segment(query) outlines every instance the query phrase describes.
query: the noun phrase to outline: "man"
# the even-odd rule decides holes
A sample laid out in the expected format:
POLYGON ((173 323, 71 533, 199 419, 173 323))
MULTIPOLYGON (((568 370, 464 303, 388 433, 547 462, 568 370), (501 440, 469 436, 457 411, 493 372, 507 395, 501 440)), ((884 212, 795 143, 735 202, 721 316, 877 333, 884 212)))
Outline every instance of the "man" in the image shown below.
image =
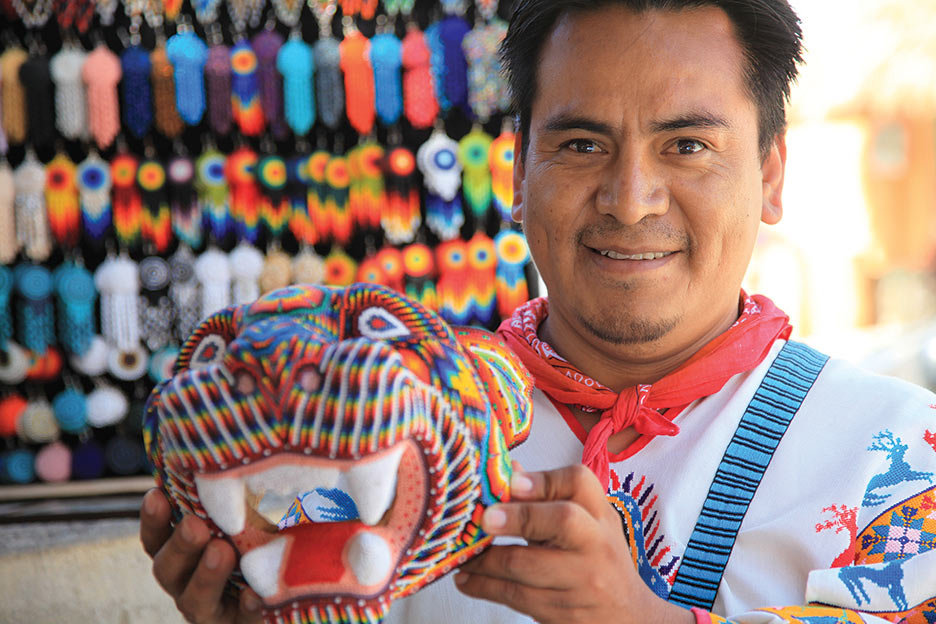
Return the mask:
MULTIPOLYGON (((932 393, 894 380, 875 377, 788 342, 788 319, 767 299, 739 291, 759 225, 780 220, 785 157, 783 106, 801 54, 797 19, 785 0, 683 1, 667 0, 524 0, 517 7, 503 51, 520 124, 516 152, 514 218, 521 222, 550 297, 525 306, 500 329, 536 379, 533 432, 513 453, 523 468, 512 482, 515 501, 487 509, 483 528, 494 535, 525 538, 527 545, 501 543, 437 583, 393 605, 390 622, 707 622, 830 621, 895 620, 936 622, 936 443, 932 393)), ((234 564, 234 552, 195 518, 186 518, 170 533, 166 500, 152 492, 144 500, 141 535, 158 579, 192 622, 247 622, 257 610, 256 596, 248 591, 237 606, 221 601, 221 589, 234 564)))

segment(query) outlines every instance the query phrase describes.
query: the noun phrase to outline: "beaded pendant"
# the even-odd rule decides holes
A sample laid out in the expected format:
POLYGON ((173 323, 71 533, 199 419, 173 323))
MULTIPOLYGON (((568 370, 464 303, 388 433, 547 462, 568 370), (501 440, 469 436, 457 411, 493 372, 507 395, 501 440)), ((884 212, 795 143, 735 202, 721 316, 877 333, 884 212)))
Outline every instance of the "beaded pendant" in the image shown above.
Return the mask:
POLYGON ((20 249, 20 244, 17 239, 15 201, 16 193, 13 172, 6 160, 0 160, 0 265, 12 263, 20 249))
POLYGON ((378 117, 383 124, 391 125, 397 122, 403 113, 403 97, 401 77, 402 59, 402 43, 393 33, 387 32, 375 35, 371 40, 370 57, 374 73, 376 100, 376 109, 378 117))
POLYGON ((181 30, 167 40, 166 49, 167 56, 174 69, 176 108, 181 118, 189 125, 198 125, 203 117, 206 106, 206 98, 204 76, 204 68, 208 58, 208 47, 193 30, 181 30))
POLYGON ((317 231, 309 213, 308 196, 310 179, 308 170, 309 156, 298 155, 291 158, 286 162, 287 177, 286 192, 290 206, 289 228, 300 245, 314 245, 318 240, 317 231))
POLYGON ((277 68, 277 58, 284 41, 283 37, 275 30, 265 29, 253 37, 252 46, 257 58, 257 72, 261 106, 273 137, 280 140, 288 136, 289 129, 284 119, 283 102, 283 78, 277 68))
POLYGON ((50 61, 50 70, 55 86, 55 116, 56 126, 64 138, 76 140, 86 137, 88 132, 87 117, 87 105, 85 87, 82 78, 82 69, 87 58, 87 53, 78 47, 65 45, 62 50, 55 54, 50 61))
POLYGON ((467 246, 464 240, 457 238, 440 243, 436 250, 437 264, 439 275, 437 286, 437 292, 439 300, 439 313, 450 323, 458 325, 466 325, 470 323, 472 314, 472 308, 469 287, 470 282, 467 253, 467 246))
POLYGON ((375 119, 375 95, 374 72, 370 59, 371 43, 359 30, 353 30, 345 36, 340 45, 340 65, 344 75, 347 116, 352 127, 361 135, 367 135, 371 132, 375 119))
POLYGON ((63 153, 58 153, 46 166, 46 178, 45 195, 50 227, 53 235, 57 242, 64 247, 73 248, 78 244, 81 232, 81 222, 77 180, 77 168, 68 156, 63 153))
POLYGON ((494 241, 479 229, 467 243, 468 275, 470 279, 469 286, 469 296, 472 320, 482 325, 490 325, 494 318, 496 303, 496 290, 495 286, 497 258, 494 241))
POLYGON ((120 122, 117 86, 122 76, 121 60, 102 43, 89 54, 82 69, 82 76, 87 89, 89 130, 99 149, 106 149, 112 144, 120 129, 120 122))
POLYGON ((513 170, 515 135, 509 126, 510 122, 506 119, 500 135, 492 142, 490 153, 491 182, 494 205, 503 221, 511 222, 511 211, 513 203, 513 170))
POLYGON ((228 156, 225 166, 225 173, 230 191, 229 192, 230 211, 234 221, 238 240, 245 240, 251 243, 256 243, 259 237, 260 213, 260 197, 255 172, 258 159, 257 153, 245 146, 236 150, 228 156))
POLYGON ((405 114, 411 125, 418 129, 431 127, 439 112, 439 104, 437 100, 435 83, 432 72, 432 55, 423 33, 414 26, 409 29, 401 44, 401 61, 404 69, 403 76, 403 99, 405 114))
POLYGON ((26 93, 27 115, 30 143, 36 147, 50 146, 55 141, 53 103, 53 86, 49 60, 43 56, 30 56, 19 69, 20 79, 26 93))
POLYGON ((465 224, 465 216, 460 196, 456 196, 451 200, 447 200, 429 191, 426 196, 426 215, 425 219, 427 227, 441 240, 449 240, 459 236, 461 227, 465 224))
POLYGON ((416 173, 416 160, 411 151, 401 146, 392 149, 387 154, 384 162, 386 197, 386 209, 381 218, 381 225, 388 241, 394 244, 412 243, 421 224, 420 198, 416 173))
POLYGON ((227 255, 215 248, 209 248, 196 259, 194 267, 196 277, 201 287, 201 318, 203 319, 231 304, 231 273, 227 255))
POLYGON ((403 264, 403 256, 401 251, 393 246, 386 245, 375 255, 385 276, 385 284, 399 292, 404 292, 405 271, 403 264))
POLYGON ((110 346, 121 352, 133 352, 139 345, 140 338, 139 321, 139 274, 137 265, 128 256, 109 256, 94 272, 94 283, 100 295, 101 331, 110 346))
POLYGON ((438 298, 435 285, 435 264, 432 249, 423 243, 413 243, 403 249, 403 261, 405 292, 407 296, 419 302, 424 306, 433 311, 438 310, 438 298))
POLYGON ((30 150, 25 159, 14 171, 14 186, 16 190, 14 205, 16 225, 15 231, 20 245, 30 259, 41 262, 47 259, 51 254, 53 244, 49 227, 44 195, 45 177, 45 169, 30 150))
POLYGON ((507 24, 498 18, 485 24, 479 22, 465 37, 462 44, 469 65, 468 70, 469 103, 475 115, 482 120, 487 120, 500 110, 506 111, 509 107, 509 91, 501 72, 501 65, 498 53, 499 47, 507 33, 507 24))
POLYGON ((258 59, 248 40, 243 39, 236 43, 232 50, 230 59, 232 72, 231 84, 232 102, 232 117, 242 133, 247 136, 259 136, 265 127, 266 121, 260 100, 258 71, 258 59))
POLYGON ((458 192, 461 184, 461 166, 457 157, 458 144, 438 128, 419 149, 417 153, 417 162, 423 175, 424 183, 429 192, 426 198, 426 224, 441 240, 448 240, 457 237, 460 229, 465 220, 460 197, 458 192))
POLYGON ((142 199, 136 184, 139 162, 136 157, 129 153, 125 152, 117 154, 112 160, 110 170, 112 185, 112 195, 113 225, 118 241, 123 248, 132 250, 138 247, 142 241, 141 233, 142 223, 142 199))
POLYGON ((229 210, 227 181, 225 177, 225 164, 226 160, 223 154, 215 149, 210 149, 203 152, 196 162, 196 174, 195 187, 197 191, 200 208, 205 223, 213 240, 217 242, 224 241, 233 230, 234 222, 229 210))
POLYGON ((491 170, 489 157, 493 140, 480 126, 476 126, 458 142, 458 159, 463 168, 462 183, 462 190, 471 212, 476 219, 483 219, 489 210, 492 199, 491 180, 491 170))
POLYGON ((111 180, 110 169, 96 152, 92 152, 77 168, 77 177, 82 227, 84 238, 96 248, 101 248, 111 226, 112 220, 111 193, 111 180))
POLYGON ((259 160, 256 170, 262 193, 260 205, 260 216, 270 237, 277 239, 281 237, 289 222, 291 215, 291 205, 286 194, 287 174, 286 162, 278 156, 268 155, 259 160))
POLYGON ((317 40, 313 47, 313 55, 316 63, 315 80, 315 92, 319 117, 324 125, 334 131, 341 123, 344 110, 344 90, 341 66, 341 57, 340 44, 335 38, 328 36, 317 40))
POLYGON ((6 354, 8 342, 13 336, 13 323, 10 305, 13 291, 14 281, 12 270, 7 267, 3 264, 0 264, 0 353, 6 354))
POLYGON ((329 192, 326 180, 326 169, 331 158, 330 153, 324 150, 318 150, 309 156, 307 165, 308 183, 307 203, 309 215, 319 241, 325 241, 330 240, 332 236, 331 214, 327 210, 326 204, 329 192))
POLYGON ((174 337, 176 342, 181 343, 191 335, 200 320, 200 312, 198 286, 194 267, 195 257, 188 245, 180 245, 176 252, 169 258, 170 278, 169 295, 173 305, 174 337))
POLYGON ((62 431, 72 434, 79 434, 88 426, 86 396, 75 387, 69 386, 53 398, 52 405, 55 418, 62 431))
POLYGON ((149 53, 139 45, 134 45, 124 50, 120 55, 123 79, 123 86, 122 90, 123 104, 122 110, 124 123, 134 137, 141 139, 150 129, 153 122, 152 98, 150 83, 150 77, 152 70, 149 53))
POLYGON ((332 155, 325 169, 325 180, 327 187, 325 210, 328 214, 333 240, 343 247, 349 245, 353 232, 353 223, 349 206, 350 192, 350 179, 347 156, 339 155, 332 155))
POLYGON ((192 247, 199 247, 203 241, 202 214, 201 209, 195 189, 195 163, 187 156, 173 156, 167 164, 167 174, 170 203, 170 213, 173 232, 183 242, 192 247))
POLYGON ((54 310, 52 297, 53 291, 53 282, 51 273, 44 266, 33 264, 19 264, 14 270, 14 280, 16 295, 16 315, 17 341, 27 349, 38 355, 44 354, 55 343, 54 310))
POLYGON ((55 293, 57 297, 57 314, 59 342, 69 353, 80 357, 90 349, 95 329, 95 305, 97 298, 93 277, 87 269, 75 263, 71 262, 58 266, 53 275, 55 293))
POLYGON ((155 122, 156 129, 168 138, 174 138, 180 136, 184 128, 183 122, 176 107, 176 87, 174 77, 174 69, 168 58, 165 46, 159 46, 150 53, 151 73, 155 122))
POLYGON ((255 247, 242 240, 229 254, 229 260, 232 300, 233 304, 240 304, 252 302, 261 295, 259 281, 263 270, 264 262, 263 254, 255 247))
POLYGON ((25 142, 27 130, 26 95, 20 79, 20 69, 28 58, 27 52, 21 48, 16 46, 6 49, 0 56, 0 84, 2 84, 2 124, 8 141, 14 144, 21 144, 25 142))
POLYGON ((151 244, 156 253, 162 253, 167 251, 172 241, 172 226, 168 195, 166 184, 166 172, 162 164, 152 159, 147 159, 141 163, 137 171, 137 183, 141 193, 143 206, 141 224, 141 232, 143 240, 151 244))
POLYGON ((139 263, 141 294, 139 299, 140 305, 140 335, 145 345, 152 352, 156 352, 166 346, 172 338, 172 307, 169 295, 170 275, 170 266, 166 260, 158 256, 148 256, 139 263))
POLYGON ((225 135, 229 133, 232 125, 232 93, 231 89, 232 75, 231 53, 230 48, 222 43, 218 43, 210 46, 204 69, 208 104, 208 120, 211 128, 217 135, 225 135))
POLYGON ((367 230, 376 230, 380 228, 380 220, 385 204, 385 191, 382 168, 385 153, 383 147, 375 141, 365 141, 354 147, 348 154, 348 160, 350 177, 349 206, 355 227, 367 230))
POLYGON ((353 283, 357 272, 357 263, 340 248, 336 246, 331 251, 325 259, 325 285, 344 287, 353 283))
POLYGON ((302 136, 309 132, 315 119, 315 102, 312 82, 315 69, 312 48, 302 40, 301 36, 293 36, 280 48, 276 61, 276 66, 283 79, 284 103, 285 120, 295 135, 302 136))
POLYGON ((525 238, 521 233, 511 229, 505 229, 494 238, 495 242, 497 258, 496 279, 497 306, 499 315, 503 318, 508 318, 513 314, 514 310, 529 299, 528 287, 525 272, 525 268, 530 259, 530 254, 525 238))
POLYGON ((324 282, 325 276, 325 267, 324 260, 308 247, 304 247, 294 259, 292 269, 294 280, 297 284, 320 284, 324 282))
POLYGON ((292 261, 288 254, 281 249, 274 248, 268 252, 264 262, 259 281, 260 289, 262 294, 266 294, 275 290, 286 287, 292 283, 292 261))
POLYGON ((387 286, 386 276, 378 259, 374 256, 368 256, 362 260, 358 266, 354 281, 358 283, 367 283, 387 286))
POLYGON ((462 44, 463 40, 470 30, 470 26, 464 18, 456 15, 448 15, 439 24, 438 35, 442 44, 445 66, 443 84, 446 98, 451 106, 457 106, 467 113, 471 112, 468 103, 467 64, 462 44))

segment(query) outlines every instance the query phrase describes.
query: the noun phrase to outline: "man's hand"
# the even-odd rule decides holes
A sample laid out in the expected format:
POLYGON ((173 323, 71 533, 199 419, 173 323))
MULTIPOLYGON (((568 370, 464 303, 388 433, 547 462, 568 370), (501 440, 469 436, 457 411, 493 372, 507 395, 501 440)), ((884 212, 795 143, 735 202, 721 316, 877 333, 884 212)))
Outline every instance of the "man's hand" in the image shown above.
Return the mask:
POLYGON ((640 578, 634 566, 618 515, 609 504, 598 481, 586 467, 580 465, 539 473, 515 472, 511 484, 512 502, 489 507, 484 514, 481 527, 490 534, 524 537, 529 545, 494 546, 461 567, 455 578, 456 586, 467 595, 505 604, 513 609, 527 614, 543 624, 611 622, 659 622, 692 624, 696 621, 691 612, 666 602, 654 594, 640 578))
POLYGON ((185 516, 173 531, 170 526, 170 506, 164 495, 157 490, 150 490, 142 500, 140 537, 145 550, 153 560, 153 574, 160 585, 174 599, 178 609, 188 621, 194 624, 258 624, 262 621, 259 598, 250 588, 241 593, 239 603, 224 594, 224 587, 236 563, 236 555, 231 545, 223 540, 212 539, 207 525, 196 516, 185 516))

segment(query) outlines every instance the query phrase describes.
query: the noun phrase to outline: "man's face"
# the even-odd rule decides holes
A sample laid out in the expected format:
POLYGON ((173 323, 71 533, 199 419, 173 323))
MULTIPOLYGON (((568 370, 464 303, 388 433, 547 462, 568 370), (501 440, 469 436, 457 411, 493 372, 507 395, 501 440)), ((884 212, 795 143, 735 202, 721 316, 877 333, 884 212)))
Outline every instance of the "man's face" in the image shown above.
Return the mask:
POLYGON ((667 357, 700 346, 728 327, 737 316, 739 287, 750 258, 759 222, 779 221, 784 152, 782 138, 763 162, 758 147, 758 112, 744 85, 744 56, 727 15, 718 8, 633 13, 621 7, 608 7, 562 17, 543 47, 537 73, 537 90, 532 109, 528 152, 516 168, 514 218, 522 221, 534 258, 550 294, 549 334, 559 343, 560 334, 586 340, 605 352, 667 357))

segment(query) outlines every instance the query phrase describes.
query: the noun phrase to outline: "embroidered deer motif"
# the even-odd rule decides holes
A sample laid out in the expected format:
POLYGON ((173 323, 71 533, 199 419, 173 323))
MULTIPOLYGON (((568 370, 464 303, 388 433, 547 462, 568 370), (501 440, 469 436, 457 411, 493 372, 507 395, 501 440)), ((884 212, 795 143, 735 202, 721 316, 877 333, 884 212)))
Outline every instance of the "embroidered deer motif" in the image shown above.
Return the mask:
POLYGON ((888 430, 884 430, 875 435, 873 443, 869 446, 868 450, 886 452, 890 463, 888 470, 872 477, 868 485, 863 501, 863 505, 868 506, 880 505, 889 498, 891 494, 875 494, 875 490, 886 488, 905 482, 924 480, 932 484, 933 472, 926 472, 914 471, 903 458, 909 447, 898 437, 888 430))
POLYGON ((823 523, 817 523, 815 529, 817 533, 826 530, 834 529, 836 534, 846 529, 849 537, 845 550, 834 559, 830 567, 836 568, 848 565, 854 561, 854 547, 857 534, 857 507, 850 507, 843 505, 833 505, 822 509, 822 513, 833 513, 833 519, 827 520, 823 523))
POLYGON ((862 581, 865 580, 887 590, 889 596, 896 606, 898 611, 908 610, 908 606, 903 587, 903 578, 904 574, 901 560, 893 561, 883 568, 879 568, 867 566, 853 566, 840 568, 839 577, 847 587, 860 607, 866 602, 870 602, 870 598, 866 592, 862 581))

